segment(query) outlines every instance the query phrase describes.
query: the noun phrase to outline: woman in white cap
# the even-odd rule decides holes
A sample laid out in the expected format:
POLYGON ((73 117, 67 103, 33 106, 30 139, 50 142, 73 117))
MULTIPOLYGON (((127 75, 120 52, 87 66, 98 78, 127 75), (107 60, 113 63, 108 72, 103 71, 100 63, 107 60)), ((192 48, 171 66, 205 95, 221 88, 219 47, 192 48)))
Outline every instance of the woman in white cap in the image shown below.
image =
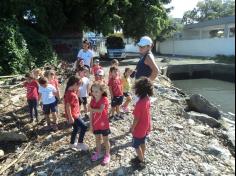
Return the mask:
POLYGON ((152 81, 156 79, 159 71, 159 69, 155 62, 154 56, 151 51, 152 47, 153 47, 153 43, 151 38, 147 36, 145 36, 141 38, 137 45, 139 46, 139 50, 142 57, 139 61, 136 67, 136 70, 134 74, 135 78, 138 79, 143 76, 147 77, 152 81))

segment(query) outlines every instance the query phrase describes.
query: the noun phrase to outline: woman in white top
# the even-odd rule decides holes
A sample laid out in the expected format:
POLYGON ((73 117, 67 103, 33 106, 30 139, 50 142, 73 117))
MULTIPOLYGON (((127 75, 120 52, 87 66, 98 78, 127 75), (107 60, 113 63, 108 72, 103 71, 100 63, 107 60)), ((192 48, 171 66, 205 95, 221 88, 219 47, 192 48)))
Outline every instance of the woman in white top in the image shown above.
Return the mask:
POLYGON ((90 44, 88 40, 84 40, 83 43, 83 49, 80 50, 77 56, 77 59, 83 59, 84 61, 84 65, 88 68, 90 69, 93 65, 93 53, 89 48, 90 44))

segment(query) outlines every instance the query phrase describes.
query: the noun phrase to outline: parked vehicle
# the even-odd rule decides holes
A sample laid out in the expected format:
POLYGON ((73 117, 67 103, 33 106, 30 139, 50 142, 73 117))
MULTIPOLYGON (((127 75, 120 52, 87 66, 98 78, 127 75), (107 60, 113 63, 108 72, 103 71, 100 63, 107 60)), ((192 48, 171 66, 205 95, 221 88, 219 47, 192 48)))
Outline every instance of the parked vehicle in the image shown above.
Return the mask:
POLYGON ((106 45, 107 51, 107 56, 106 54, 107 59, 111 60, 113 59, 117 59, 121 60, 126 58, 125 44, 122 37, 112 35, 112 36, 107 37, 106 40, 105 47, 106 45))

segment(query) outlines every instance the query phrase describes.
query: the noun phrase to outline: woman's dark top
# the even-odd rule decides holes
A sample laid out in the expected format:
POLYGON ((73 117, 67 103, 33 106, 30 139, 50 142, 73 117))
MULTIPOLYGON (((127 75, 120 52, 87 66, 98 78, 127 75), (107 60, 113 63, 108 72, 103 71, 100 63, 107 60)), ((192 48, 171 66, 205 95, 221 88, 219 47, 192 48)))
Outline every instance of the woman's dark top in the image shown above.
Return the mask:
POLYGON ((136 67, 136 71, 135 78, 138 79, 143 76, 146 77, 150 78, 148 77, 150 77, 152 73, 152 69, 147 65, 145 63, 145 59, 148 57, 146 56, 153 53, 149 52, 145 54, 139 61, 136 67))

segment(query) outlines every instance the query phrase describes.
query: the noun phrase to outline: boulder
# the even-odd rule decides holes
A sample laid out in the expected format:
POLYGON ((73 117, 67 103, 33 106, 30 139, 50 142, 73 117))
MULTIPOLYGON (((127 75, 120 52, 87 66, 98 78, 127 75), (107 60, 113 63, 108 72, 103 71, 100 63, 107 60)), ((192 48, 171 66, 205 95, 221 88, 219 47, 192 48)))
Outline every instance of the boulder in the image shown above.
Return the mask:
POLYGON ((191 96, 188 102, 188 107, 190 111, 195 111, 201 113, 207 114, 209 116, 213 117, 218 120, 221 118, 221 114, 219 110, 216 106, 211 103, 205 98, 201 95, 199 94, 195 94, 191 96))
POLYGON ((215 139, 216 140, 212 140, 210 144, 208 146, 207 152, 210 154, 215 156, 221 159, 225 160, 229 160, 231 156, 231 154, 229 150, 227 149, 226 149, 219 144, 219 142, 215 139))
POLYGON ((17 132, 11 131, 13 132, 1 131, 0 134, 0 142, 16 141, 17 142, 26 142, 28 140, 27 136, 23 133, 17 132))
POLYGON ((198 113, 193 111, 189 111, 191 112, 187 112, 189 118, 195 120, 195 121, 199 121, 203 123, 208 125, 209 126, 213 128, 217 128, 221 127, 221 123, 214 118, 209 116, 205 114, 198 113))

